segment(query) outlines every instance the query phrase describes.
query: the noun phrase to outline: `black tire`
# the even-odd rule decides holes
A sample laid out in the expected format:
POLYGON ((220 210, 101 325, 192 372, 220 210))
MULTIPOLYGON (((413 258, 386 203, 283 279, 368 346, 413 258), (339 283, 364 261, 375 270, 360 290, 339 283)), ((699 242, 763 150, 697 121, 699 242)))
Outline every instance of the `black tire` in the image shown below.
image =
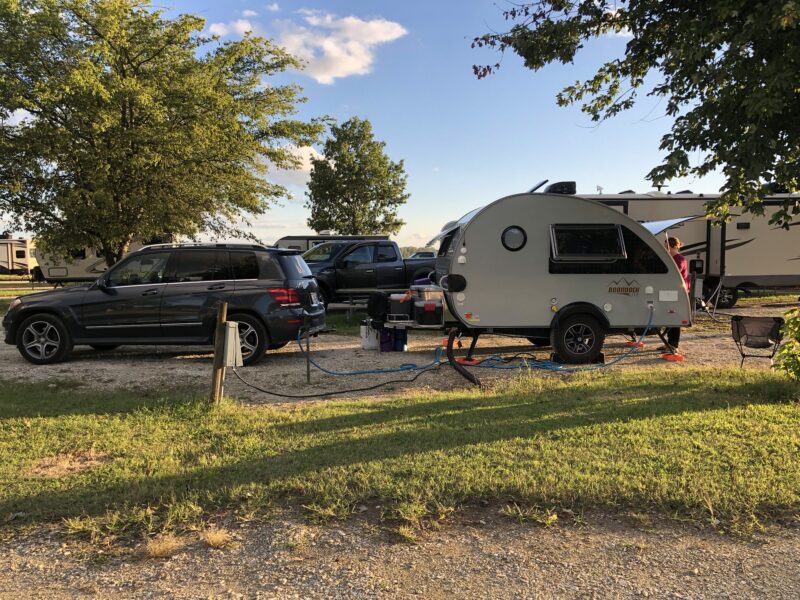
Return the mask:
POLYGON ((319 295, 320 301, 323 305, 326 311, 330 302, 331 296, 330 292, 323 286, 319 286, 319 295))
POLYGON ((93 350, 104 352, 114 350, 120 346, 117 344, 90 344, 90 346, 93 350))
POLYGON ((548 347, 551 345, 551 341, 549 337, 537 337, 531 336, 527 337, 528 341, 535 347, 540 348, 548 347))
POLYGON ((584 314, 577 314, 560 321, 551 331, 551 343, 556 353, 562 362, 569 364, 585 364, 593 362, 601 352, 605 337, 605 330, 594 317, 584 314))
POLYGON ((276 350, 281 349, 288 345, 289 342, 281 342, 283 343, 272 344, 268 345, 267 350, 276 350))
POLYGON ((738 288, 734 288, 722 287, 718 296, 716 304, 717 308, 728 309, 735 306, 739 297, 739 292, 738 288))
POLYGON ((21 355, 28 361, 36 365, 52 364, 66 360, 69 356, 73 347, 73 342, 67 328, 58 317, 48 314, 37 314, 27 318, 21 323, 16 336, 17 347, 21 355))
POLYGON ((269 344, 266 330, 262 322, 257 318, 253 316, 245 314, 234 314, 229 317, 229 320, 239 322, 239 331, 243 362, 244 366, 249 366, 254 364, 262 358, 269 344))
POLYGON ((31 278, 34 283, 38 283, 45 282, 45 278, 41 269, 38 265, 32 269, 31 274, 31 278))

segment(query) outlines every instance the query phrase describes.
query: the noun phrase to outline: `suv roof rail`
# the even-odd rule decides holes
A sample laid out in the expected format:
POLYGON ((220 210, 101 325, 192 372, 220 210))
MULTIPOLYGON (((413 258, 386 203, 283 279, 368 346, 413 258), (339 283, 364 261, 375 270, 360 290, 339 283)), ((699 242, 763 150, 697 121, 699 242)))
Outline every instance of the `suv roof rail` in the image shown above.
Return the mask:
POLYGON ((180 248, 211 248, 244 249, 261 249, 259 250, 275 249, 261 244, 249 243, 226 243, 204 242, 186 242, 182 243, 170 243, 152 244, 140 247, 140 250, 153 249, 180 248))

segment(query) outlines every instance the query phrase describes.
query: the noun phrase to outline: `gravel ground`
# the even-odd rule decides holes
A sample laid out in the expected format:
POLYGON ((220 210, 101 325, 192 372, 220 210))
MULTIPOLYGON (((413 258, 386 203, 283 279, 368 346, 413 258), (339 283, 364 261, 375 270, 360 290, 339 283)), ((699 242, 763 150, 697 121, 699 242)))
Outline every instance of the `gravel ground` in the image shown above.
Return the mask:
POLYGON ((5 545, 0 561, 0 598, 342 598, 489 598, 751 598, 794 599, 800 595, 800 531, 787 529, 745 540, 678 524, 596 515, 587 517, 587 526, 563 525, 548 528, 512 522, 488 507, 468 510, 438 530, 424 532, 415 543, 402 542, 364 518, 315 527, 286 515, 266 524, 231 528, 235 542, 230 548, 211 549, 195 537, 182 538, 185 546, 170 558, 142 558, 135 548, 101 562, 97 550, 77 541, 66 543, 56 532, 42 531, 5 545))
MULTIPOLYGON (((0 380, 31 381, 67 379, 89 389, 109 391, 121 389, 140 391, 180 388, 203 390, 210 387, 211 355, 208 348, 187 348, 163 346, 124 346, 110 352, 98 352, 86 347, 76 347, 70 362, 47 366, 35 366, 24 361, 13 346, 0 344, 0 380)), ((306 384, 305 360, 294 343, 279 351, 271 352, 257 365, 239 371, 244 379, 259 387, 288 394, 305 395, 370 386, 382 381, 411 379, 413 373, 335 377, 312 368, 312 384, 306 384)), ((730 335, 727 319, 715 324, 706 317, 699 319, 695 327, 684 330, 680 347, 687 360, 677 363, 664 362, 655 348, 661 345, 657 338, 649 338, 646 346, 612 368, 624 369, 652 366, 674 369, 702 366, 738 366, 740 357, 730 335)), ((417 331, 409 335, 409 353, 383 353, 361 350, 358 337, 326 334, 314 339, 311 347, 315 360, 328 369, 339 371, 397 367, 404 363, 429 364, 442 338, 441 334, 417 331)), ((471 385, 447 366, 440 370, 423 374, 411 384, 394 384, 378 390, 343 394, 338 398, 396 396, 415 390, 447 390, 467 388, 471 385)), ((488 336, 481 338, 477 355, 510 354, 535 350, 523 339, 488 336)), ((293 400, 268 395, 245 386, 229 371, 224 393, 250 403, 289 402, 293 400)), ((605 348, 607 362, 627 351, 622 337, 614 336, 607 340, 605 348)), ((488 385, 513 376, 515 372, 481 369, 475 372, 488 385)), ((752 315, 782 315, 788 307, 750 307, 731 311, 752 315)), ((748 359, 746 364, 753 368, 769 368, 769 361, 748 359)), ((549 349, 534 351, 538 358, 549 358, 549 349)))

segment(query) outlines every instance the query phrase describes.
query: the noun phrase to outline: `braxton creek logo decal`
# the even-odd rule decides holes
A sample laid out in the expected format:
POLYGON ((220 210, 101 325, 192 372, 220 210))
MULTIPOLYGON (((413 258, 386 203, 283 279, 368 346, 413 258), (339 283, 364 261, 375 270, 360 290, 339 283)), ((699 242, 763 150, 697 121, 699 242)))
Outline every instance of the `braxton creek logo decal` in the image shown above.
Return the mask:
POLYGON ((610 282, 607 293, 631 296, 637 296, 640 291, 640 286, 639 282, 635 280, 629 281, 623 278, 619 280, 610 282))

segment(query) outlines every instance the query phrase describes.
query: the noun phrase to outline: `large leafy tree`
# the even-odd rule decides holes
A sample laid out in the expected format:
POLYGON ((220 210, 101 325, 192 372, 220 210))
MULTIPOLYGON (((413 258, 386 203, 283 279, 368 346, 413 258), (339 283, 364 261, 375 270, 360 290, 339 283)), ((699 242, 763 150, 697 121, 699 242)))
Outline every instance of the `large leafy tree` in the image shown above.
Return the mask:
POLYGON ((404 223, 397 215, 398 208, 410 197, 405 191, 406 177, 402 160, 393 163, 384 152, 385 143, 374 140, 371 121, 353 118, 339 125, 332 126, 330 138, 326 140, 322 158, 313 158, 306 205, 312 212, 307 224, 316 231, 331 230, 343 235, 357 235, 387 233, 397 233, 404 223))
POLYGON ((132 240, 165 233, 193 236, 201 232, 237 234, 236 222, 250 214, 260 214, 286 190, 266 179, 268 164, 289 169, 298 165, 292 147, 312 144, 322 132, 321 124, 292 119, 300 91, 297 87, 270 85, 269 77, 297 64, 295 59, 266 40, 251 36, 229 43, 202 36, 203 19, 187 15, 167 19, 146 0, 0 0, 0 210, 15 219, 18 228, 33 232, 42 246, 55 253, 86 246, 100 248, 110 266, 124 254, 132 240))
MULTIPOLYGON (((800 2, 796 0, 709 0, 689 2, 682 0, 543 0, 512 5, 504 14, 511 26, 504 32, 487 34, 475 39, 473 46, 515 51, 530 69, 537 70, 552 62, 570 63, 588 40, 608 34, 622 34, 630 37, 623 55, 604 63, 592 78, 565 88, 556 98, 561 106, 582 102, 582 109, 598 122, 633 106, 640 92, 663 99, 666 114, 674 118, 672 129, 660 140, 665 159, 647 175, 657 185, 679 176, 702 176, 720 168, 725 177, 721 200, 707 209, 723 220, 732 205, 740 205, 750 212, 763 213, 764 182, 775 182, 777 187, 796 192, 800 184, 800 2)), ((773 216, 772 221, 787 227, 793 216, 800 214, 800 200, 789 198, 773 216)), ((473 67, 478 77, 487 76, 500 64, 473 67)))

